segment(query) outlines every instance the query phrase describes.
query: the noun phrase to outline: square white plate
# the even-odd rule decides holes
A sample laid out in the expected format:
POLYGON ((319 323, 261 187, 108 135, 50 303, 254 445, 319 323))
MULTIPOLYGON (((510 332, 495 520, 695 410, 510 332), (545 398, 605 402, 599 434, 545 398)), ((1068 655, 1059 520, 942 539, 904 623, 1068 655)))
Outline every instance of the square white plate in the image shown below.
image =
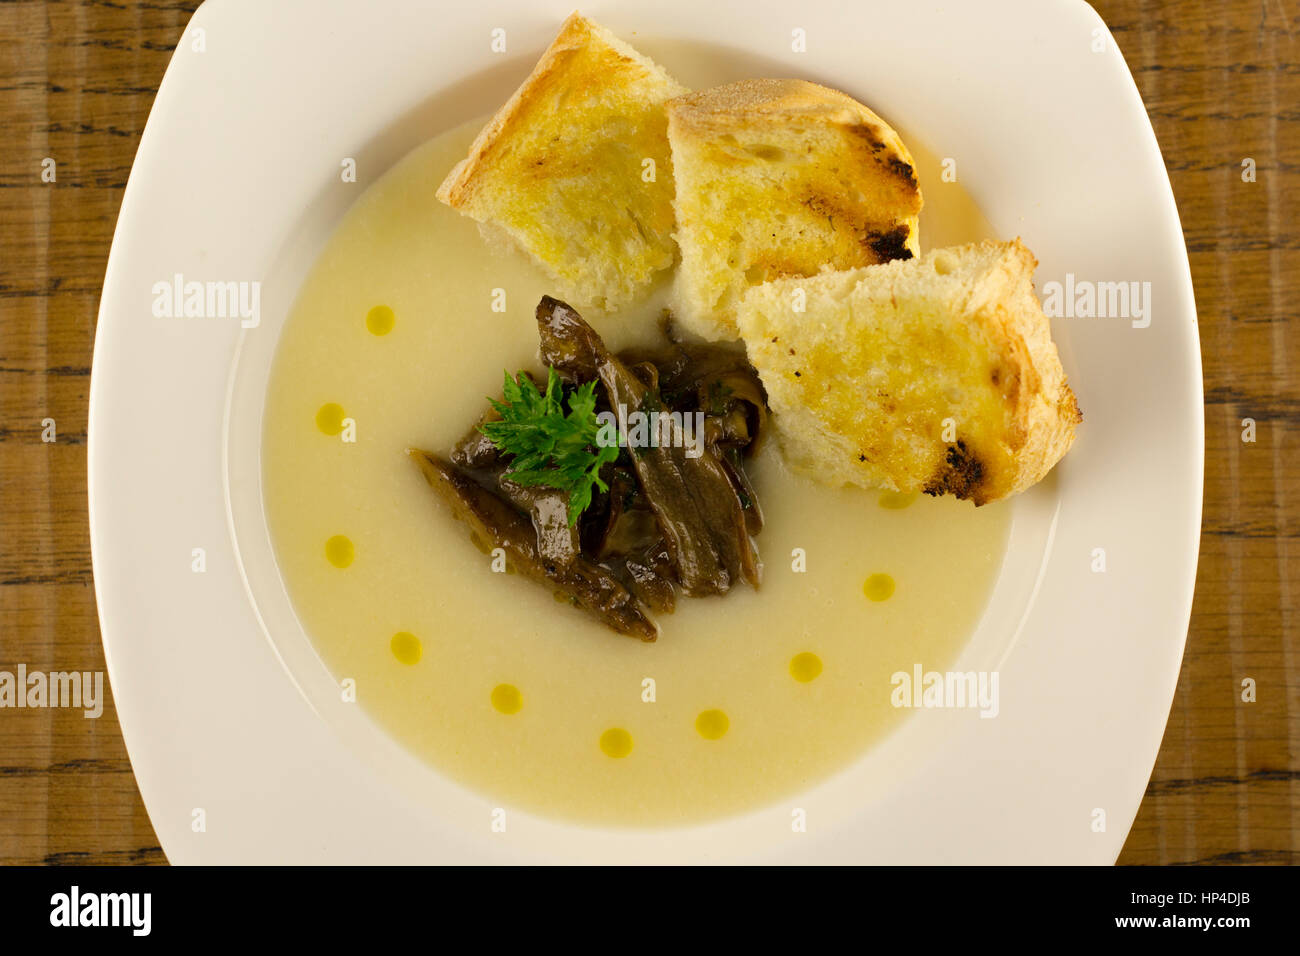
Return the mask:
POLYGON ((1016 501, 1009 555, 964 665, 1000 671, 1001 711, 996 720, 916 716, 851 768, 800 796, 809 832, 792 834, 789 805, 693 828, 612 832, 513 814, 508 834, 491 832, 491 803, 417 762, 339 696, 287 606, 264 535, 257 454, 265 376, 280 325, 314 257, 359 191, 425 139, 495 108, 521 79, 571 10, 569 0, 434 5, 416 0, 212 0, 193 16, 161 85, 124 198, 101 301, 91 394, 89 484, 95 582, 110 678, 139 789, 171 862, 647 861, 1113 862, 1133 819, 1158 749, 1178 673, 1190 609, 1199 535, 1203 446, 1199 344, 1186 252, 1164 164, 1134 83, 1104 24, 1082 0, 930 4, 648 0, 591 4, 583 10, 674 71, 671 40, 736 66, 735 76, 804 76, 852 92, 939 156, 957 158, 962 180, 1002 236, 1022 236, 1041 261, 1036 281, 1150 282, 1150 324, 1125 318, 1056 318, 1053 332, 1086 416, 1075 447, 1050 481, 1016 501), (261 324, 244 330, 237 320, 154 318, 154 286, 174 277, 261 282, 261 324), (340 163, 356 159, 359 183, 341 182, 340 163), (493 29, 506 29, 508 53, 490 51, 493 29))

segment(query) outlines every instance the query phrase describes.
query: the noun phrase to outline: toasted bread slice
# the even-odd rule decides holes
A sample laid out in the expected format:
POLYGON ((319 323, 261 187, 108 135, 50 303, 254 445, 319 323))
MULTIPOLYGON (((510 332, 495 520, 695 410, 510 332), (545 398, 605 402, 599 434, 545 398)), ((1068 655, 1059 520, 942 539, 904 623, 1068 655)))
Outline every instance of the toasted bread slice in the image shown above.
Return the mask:
POLYGON ((674 265, 671 161, 667 142, 664 102, 686 91, 663 70, 602 27, 574 13, 523 84, 478 135, 467 158, 454 167, 436 194, 441 201, 508 237, 538 261, 554 280, 557 293, 583 305, 611 312, 635 300, 661 271, 674 265))
POLYGON ((830 483, 953 495, 981 504, 1022 491, 1043 478, 1071 446, 1081 413, 1064 375, 1047 319, 1033 291, 1034 256, 1019 242, 984 242, 933 251, 923 258, 764 284, 748 292, 739 310, 739 327, 766 389, 785 456, 794 468, 830 483))
POLYGON ((735 309, 747 288, 782 276, 811 276, 825 267, 845 269, 919 255, 917 220, 923 202, 910 154, 895 131, 871 110, 844 94, 803 80, 747 80, 676 98, 668 104, 668 129, 676 182, 676 235, 682 257, 677 290, 679 318, 688 329, 710 338, 736 338, 735 309))

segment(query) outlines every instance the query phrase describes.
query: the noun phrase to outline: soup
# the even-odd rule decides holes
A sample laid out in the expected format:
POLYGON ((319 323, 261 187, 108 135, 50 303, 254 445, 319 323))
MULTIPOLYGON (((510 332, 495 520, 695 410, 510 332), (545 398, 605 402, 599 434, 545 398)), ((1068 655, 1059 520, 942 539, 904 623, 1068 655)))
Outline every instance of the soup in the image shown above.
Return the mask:
MULTIPOLYGON (((905 717, 891 703, 892 673, 949 669, 975 626, 1000 567, 1011 507, 824 487, 787 470, 770 439, 746 465, 764 510, 762 585, 714 597, 680 600, 653 644, 621 636, 522 577, 500 572, 440 503, 405 452, 410 447, 446 452, 500 391, 503 370, 538 369, 534 307, 551 290, 544 276, 522 255, 486 246, 475 224, 435 200, 437 186, 482 125, 476 122, 437 137, 409 155, 358 198, 314 266, 283 328, 267 395, 263 441, 263 499, 279 568, 299 618, 333 676, 356 681, 358 701, 385 730, 437 769, 482 794, 489 805, 608 825, 653 826, 699 822, 781 801, 852 762, 905 717)), ((912 147, 929 201, 921 232, 927 246, 984 238, 983 220, 957 184, 937 182, 939 163, 912 147)), ((587 316, 612 348, 656 344, 671 291, 664 283, 643 304, 610 317, 587 316)))

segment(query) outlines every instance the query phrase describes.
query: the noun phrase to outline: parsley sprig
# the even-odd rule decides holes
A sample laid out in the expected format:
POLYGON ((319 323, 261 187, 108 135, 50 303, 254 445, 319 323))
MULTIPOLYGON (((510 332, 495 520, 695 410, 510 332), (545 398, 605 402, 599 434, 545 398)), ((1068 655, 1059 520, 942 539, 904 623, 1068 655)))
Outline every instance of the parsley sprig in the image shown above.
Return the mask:
POLYGON ((571 527, 591 503, 594 489, 607 490, 607 484, 598 476, 602 465, 618 459, 618 446, 600 446, 597 441, 599 426, 596 416, 595 381, 589 382, 568 393, 567 403, 555 368, 550 367, 544 394, 526 372, 520 371, 514 379, 506 371, 502 402, 488 399, 502 420, 482 424, 479 429, 498 449, 512 457, 505 475, 519 485, 552 487, 568 494, 568 522, 571 527))

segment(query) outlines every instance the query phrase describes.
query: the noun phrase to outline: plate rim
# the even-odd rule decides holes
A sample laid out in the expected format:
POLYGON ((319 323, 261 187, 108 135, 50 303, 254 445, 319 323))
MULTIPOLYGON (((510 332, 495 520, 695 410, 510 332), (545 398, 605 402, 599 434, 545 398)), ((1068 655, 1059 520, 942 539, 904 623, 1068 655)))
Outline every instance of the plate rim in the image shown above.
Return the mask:
MULTIPOLYGON (((110 302, 110 291, 120 285, 124 259, 131 255, 122 226, 134 223, 144 184, 137 172, 143 158, 152 157, 160 147, 153 144, 161 138, 160 127, 179 106, 187 60, 181 44, 169 65, 146 126, 124 196, 108 261, 96 332, 90 391, 87 464, 90 535, 96 597, 107 670, 114 689, 139 682, 128 675, 118 651, 128 646, 116 637, 124 628, 106 617, 117 604, 118 570, 109 560, 104 534, 105 510, 111 510, 109 485, 112 441, 103 418, 108 384, 115 384, 122 374, 107 367, 115 326, 126 320, 117 306, 110 302)), ((1176 685, 1191 609, 1199 545, 1204 474, 1203 387, 1198 336, 1193 331, 1184 360, 1194 371, 1193 383, 1199 401, 1188 402, 1186 426, 1191 447, 1199 449, 1188 488, 1195 503, 1188 528, 1191 544, 1181 612, 1174 610, 1171 620, 1181 632, 1170 683, 1176 685)), ((143 799, 170 859, 173 845, 182 859, 196 853, 177 839, 175 822, 165 825, 154 817, 162 799, 156 756, 147 754, 148 731, 123 713, 136 711, 134 699, 125 707, 115 694, 124 739, 143 799)), ((1159 184, 1164 202, 1166 242, 1176 237, 1176 250, 1171 252, 1176 279, 1195 323, 1195 301, 1189 264, 1171 184, 1161 161, 1159 184)), ((252 0, 209 1, 197 10, 181 35, 183 40, 197 23, 220 35, 221 17, 257 16, 252 0)), ((1115 54, 1131 95, 1142 115, 1148 158, 1160 159, 1159 147, 1134 82, 1120 54, 1115 54)), ((1099 24, 1112 44, 1113 39, 1098 15, 1082 0, 1055 0, 1053 6, 1064 16, 1077 17, 1086 10, 1085 19, 1099 24)), ((294 12, 325 16, 330 5, 345 10, 344 4, 333 0, 329 3, 286 3, 277 15, 291 19, 294 12)), ((1148 778, 1163 735, 1173 697, 1172 685, 1153 751, 1142 778, 1148 778)), ((1007 14, 1024 12, 1027 5, 1021 0, 1000 0, 1007 14)), ((389 10, 397 11, 410 6, 400 0, 388 0, 389 10)), ((616 19, 628 20, 630 6, 623 5, 616 19)), ((664 21, 663 4, 654 4, 659 20, 664 21)), ((1130 814, 1122 831, 1126 834, 1133 821, 1130 814)), ((764 3, 764 10, 778 9, 778 4, 764 3)), ((537 16, 537 9, 529 7, 530 15, 537 16)), ((1141 793, 1132 808, 1135 815, 1141 793)), ((591 14, 601 20, 600 9, 591 14)), ((1115 842, 1115 853, 1123 842, 1115 842)))

